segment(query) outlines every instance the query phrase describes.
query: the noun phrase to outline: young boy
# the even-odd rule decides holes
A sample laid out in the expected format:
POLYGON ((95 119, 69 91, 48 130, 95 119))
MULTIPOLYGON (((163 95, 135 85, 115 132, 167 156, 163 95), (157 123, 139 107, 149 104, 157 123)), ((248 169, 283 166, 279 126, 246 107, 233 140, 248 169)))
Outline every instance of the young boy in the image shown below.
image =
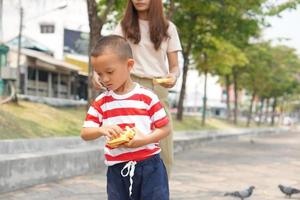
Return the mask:
POLYGON ((105 162, 108 167, 107 174, 107 191, 109 200, 125 200, 129 199, 140 200, 156 199, 165 200, 169 199, 169 191, 167 173, 164 165, 159 155, 161 150, 159 146, 159 141, 170 133, 169 121, 165 112, 156 95, 149 90, 142 87, 137 83, 133 82, 130 77, 130 72, 134 64, 131 48, 124 38, 114 35, 102 37, 91 52, 91 63, 95 71, 99 76, 102 84, 108 90, 98 96, 89 108, 81 133, 81 137, 85 140, 92 140, 104 136, 109 140, 116 138, 120 135, 126 126, 133 128, 135 132, 134 138, 129 142, 117 148, 112 148, 107 145, 104 148, 105 162))

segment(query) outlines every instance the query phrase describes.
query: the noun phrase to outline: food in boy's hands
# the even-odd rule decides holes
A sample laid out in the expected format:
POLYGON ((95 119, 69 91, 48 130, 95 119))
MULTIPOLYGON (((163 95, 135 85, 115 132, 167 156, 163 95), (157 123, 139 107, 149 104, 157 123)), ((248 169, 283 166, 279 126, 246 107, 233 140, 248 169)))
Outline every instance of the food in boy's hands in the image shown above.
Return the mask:
POLYGON ((170 77, 168 78, 153 78, 153 83, 156 84, 168 83, 172 83, 172 78, 170 77))
POLYGON ((130 141, 135 135, 135 131, 129 127, 127 125, 125 129, 125 130, 119 137, 108 141, 107 144, 110 148, 116 148, 121 145, 130 141))

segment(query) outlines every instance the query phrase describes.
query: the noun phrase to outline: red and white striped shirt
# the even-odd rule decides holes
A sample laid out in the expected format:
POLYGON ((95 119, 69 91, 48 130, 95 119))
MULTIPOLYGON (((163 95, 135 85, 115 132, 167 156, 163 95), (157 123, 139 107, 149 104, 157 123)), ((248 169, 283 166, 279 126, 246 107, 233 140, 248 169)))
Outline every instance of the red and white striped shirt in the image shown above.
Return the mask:
MULTIPOLYGON (((112 91, 107 91, 99 95, 92 104, 89 109, 84 123, 83 127, 97 127, 109 125, 119 125, 123 130, 126 126, 135 127, 144 134, 150 134, 156 128, 162 127, 168 124, 169 120, 164 109, 161 104, 157 96, 151 91, 143 87, 136 83, 136 87, 128 93, 120 96, 112 91)), ((161 150, 158 143, 153 143, 137 148, 110 148, 107 146, 104 147, 105 163, 109 166, 123 162, 144 160, 154 154, 158 154, 161 150)))

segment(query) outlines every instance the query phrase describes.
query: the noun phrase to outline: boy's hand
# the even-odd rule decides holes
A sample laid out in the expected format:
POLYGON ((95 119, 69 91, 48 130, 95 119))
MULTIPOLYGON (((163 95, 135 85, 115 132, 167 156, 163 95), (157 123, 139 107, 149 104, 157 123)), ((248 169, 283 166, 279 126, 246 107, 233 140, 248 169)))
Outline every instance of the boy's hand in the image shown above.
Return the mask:
POLYGON ((134 138, 127 143, 124 144, 125 147, 130 148, 135 148, 143 146, 147 144, 148 144, 148 137, 137 129, 138 128, 133 128, 134 132, 135 130, 135 134, 134 138))
POLYGON ((100 78, 98 74, 94 71, 93 70, 92 79, 91 77, 92 84, 95 89, 99 91, 100 90, 104 90, 106 89, 102 84, 100 80, 100 78))
POLYGON ((117 138, 118 138, 123 131, 119 126, 115 125, 110 125, 108 126, 104 126, 100 127, 102 135, 107 137, 110 140, 117 138))

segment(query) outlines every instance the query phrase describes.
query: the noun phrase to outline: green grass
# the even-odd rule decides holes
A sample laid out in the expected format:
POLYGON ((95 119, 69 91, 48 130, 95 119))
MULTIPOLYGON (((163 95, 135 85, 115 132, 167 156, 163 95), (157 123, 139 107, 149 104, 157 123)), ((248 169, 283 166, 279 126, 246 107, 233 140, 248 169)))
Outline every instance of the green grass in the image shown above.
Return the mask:
MULTIPOLYGON (((53 107, 43 104, 34 103, 25 101, 20 101, 18 105, 12 103, 8 104, 0 105, 0 139, 30 138, 52 137, 69 136, 78 136, 84 120, 86 113, 85 107, 73 108, 59 108, 53 107)), ((211 118, 206 119, 206 125, 201 127, 201 118, 196 116, 184 116, 183 121, 177 121, 173 115, 173 127, 175 131, 192 130, 215 129, 230 129, 238 127, 228 123, 228 121, 211 118)))
POLYGON ((201 116, 184 116, 183 120, 181 121, 177 121, 175 118, 175 116, 173 116, 173 126, 175 131, 192 130, 199 130, 218 129, 223 129, 221 130, 227 129, 231 129, 243 127, 239 125, 237 126, 236 126, 224 120, 213 118, 207 118, 206 121, 205 126, 202 126, 202 120, 201 116))
POLYGON ((61 136, 72 136, 79 135, 80 130, 85 116, 85 108, 69 108, 65 109, 52 107, 42 104, 33 103, 22 101, 18 105, 14 104, 6 104, 0 106, 0 139, 28 138, 46 137, 61 136))

